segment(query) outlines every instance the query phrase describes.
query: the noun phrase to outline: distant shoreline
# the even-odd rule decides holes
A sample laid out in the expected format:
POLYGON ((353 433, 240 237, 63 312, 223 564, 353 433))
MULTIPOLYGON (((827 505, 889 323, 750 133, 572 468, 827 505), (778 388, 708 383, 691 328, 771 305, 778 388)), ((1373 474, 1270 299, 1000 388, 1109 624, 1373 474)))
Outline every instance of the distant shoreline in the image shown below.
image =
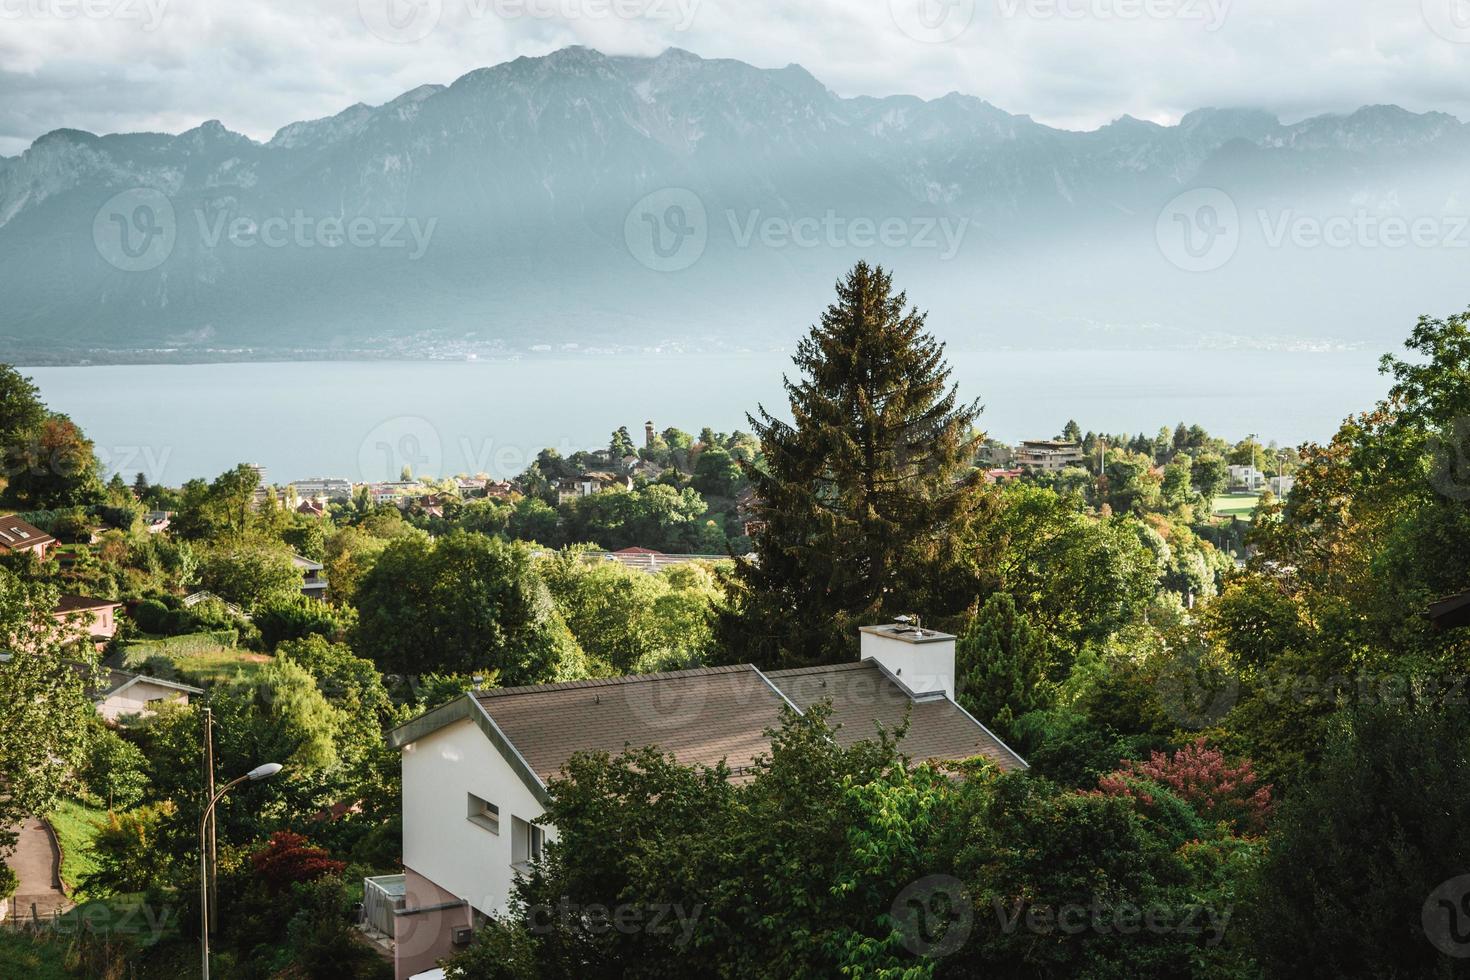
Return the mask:
MULTIPOLYGON (((245 351, 166 351, 160 350, 12 351, 0 359, 19 368, 117 366, 156 366, 249 363, 436 363, 493 363, 523 360, 550 360, 574 358, 652 358, 789 356, 794 348, 775 346, 764 349, 720 349, 677 346, 617 348, 559 345, 551 349, 495 350, 468 352, 446 351, 331 351, 266 349, 245 351)), ((1018 346, 946 346, 949 353, 1029 353, 1042 356, 1051 355, 1147 353, 1194 353, 1205 355, 1225 353, 1296 354, 1358 354, 1389 349, 1366 342, 1277 346, 1245 344, 1200 346, 1106 346, 1046 348, 1018 346)))

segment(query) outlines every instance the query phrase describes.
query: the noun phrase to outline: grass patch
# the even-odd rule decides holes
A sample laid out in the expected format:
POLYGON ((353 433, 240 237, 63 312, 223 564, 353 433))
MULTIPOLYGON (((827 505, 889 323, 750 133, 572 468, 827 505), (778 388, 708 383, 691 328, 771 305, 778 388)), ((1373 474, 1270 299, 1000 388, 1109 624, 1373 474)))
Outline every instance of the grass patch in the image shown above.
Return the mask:
POLYGON ((34 980, 69 980, 76 975, 65 969, 66 945, 55 937, 39 936, 13 932, 7 929, 0 932, 0 977, 34 980))
POLYGON ((207 686, 233 680, 238 676, 250 679, 272 658, 268 655, 226 648, 220 648, 214 651, 176 656, 172 658, 175 668, 185 682, 200 686, 207 686))
POLYGON ((232 643, 221 642, 222 638, 234 639, 234 631, 220 631, 131 641, 120 645, 121 666, 125 669, 138 671, 199 686, 206 686, 232 680, 239 674, 248 678, 259 670, 260 666, 270 660, 270 656, 237 649, 232 643), (155 665, 158 657, 167 661, 172 670, 162 670, 155 665))
POLYGON ((78 889, 83 878, 98 869, 93 856, 92 843, 98 832, 96 823, 107 818, 106 810, 87 806, 79 802, 67 800, 62 802, 48 818, 57 835, 63 854, 60 872, 62 879, 73 892, 78 889))
POLYGON ((1238 517, 1249 520, 1260 498, 1258 494, 1250 493, 1234 493, 1217 496, 1213 502, 1213 513, 1220 516, 1231 517, 1238 517))

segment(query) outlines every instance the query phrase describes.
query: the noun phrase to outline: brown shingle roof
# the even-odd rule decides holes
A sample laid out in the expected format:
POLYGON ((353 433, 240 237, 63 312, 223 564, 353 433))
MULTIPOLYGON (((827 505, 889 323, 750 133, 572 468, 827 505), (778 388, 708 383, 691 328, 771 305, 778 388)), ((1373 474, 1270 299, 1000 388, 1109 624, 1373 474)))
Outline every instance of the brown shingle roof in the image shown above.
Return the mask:
POLYGON ((1024 767, 1024 763, 980 723, 949 699, 938 696, 913 698, 873 660, 852 663, 769 672, 766 676, 803 712, 824 698, 833 703, 829 724, 839 727, 836 737, 843 746, 876 737, 878 723, 893 732, 909 718, 909 728, 898 750, 916 761, 957 761, 983 755, 1005 771, 1024 767))
POLYGON ((484 691, 476 698, 543 782, 557 776, 568 759, 577 751, 604 751, 614 755, 629 747, 655 746, 673 755, 682 764, 714 765, 724 759, 738 774, 770 746, 764 731, 779 726, 783 698, 758 670, 744 665, 484 691))
POLYGON ((0 548, 11 550, 17 548, 30 547, 42 542, 51 542, 55 540, 51 535, 43 531, 13 515, 0 517, 0 548))
POLYGON ((120 606, 120 602, 113 600, 94 598, 75 595, 61 595, 53 614, 57 615, 86 610, 113 608, 120 606))

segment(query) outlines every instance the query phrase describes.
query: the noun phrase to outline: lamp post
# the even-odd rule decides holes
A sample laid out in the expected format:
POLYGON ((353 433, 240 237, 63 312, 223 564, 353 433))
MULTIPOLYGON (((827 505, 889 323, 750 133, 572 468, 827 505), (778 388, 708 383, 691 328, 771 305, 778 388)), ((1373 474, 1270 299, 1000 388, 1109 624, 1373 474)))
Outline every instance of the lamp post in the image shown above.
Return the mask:
POLYGON ((206 835, 211 814, 216 804, 235 786, 246 781, 260 781, 276 775, 283 767, 278 763, 267 763, 253 769, 245 775, 236 778, 219 789, 208 802, 201 817, 200 830, 201 951, 203 980, 209 980, 209 900, 208 849, 206 843, 206 835))

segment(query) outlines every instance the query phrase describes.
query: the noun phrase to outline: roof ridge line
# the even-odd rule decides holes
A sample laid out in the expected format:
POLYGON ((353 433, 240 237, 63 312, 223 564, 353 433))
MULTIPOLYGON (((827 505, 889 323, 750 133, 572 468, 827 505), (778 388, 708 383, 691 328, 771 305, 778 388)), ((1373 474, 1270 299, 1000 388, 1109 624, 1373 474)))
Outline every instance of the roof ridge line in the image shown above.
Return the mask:
POLYGON ((601 678, 592 678, 535 685, 523 685, 505 688, 492 688, 471 692, 477 698, 497 697, 573 689, 616 686, 685 677, 707 676, 748 671, 759 672, 752 664, 739 664, 696 668, 680 671, 669 671, 601 678))

